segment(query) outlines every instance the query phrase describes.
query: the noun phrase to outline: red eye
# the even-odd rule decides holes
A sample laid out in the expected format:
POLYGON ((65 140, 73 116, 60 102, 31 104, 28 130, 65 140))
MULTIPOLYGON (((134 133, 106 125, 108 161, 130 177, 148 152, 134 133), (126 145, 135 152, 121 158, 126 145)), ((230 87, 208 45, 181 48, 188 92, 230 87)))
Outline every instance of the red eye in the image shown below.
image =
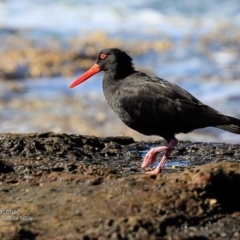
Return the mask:
POLYGON ((100 53, 100 58, 103 59, 104 59, 108 56, 107 55, 102 53, 101 55, 100 53))

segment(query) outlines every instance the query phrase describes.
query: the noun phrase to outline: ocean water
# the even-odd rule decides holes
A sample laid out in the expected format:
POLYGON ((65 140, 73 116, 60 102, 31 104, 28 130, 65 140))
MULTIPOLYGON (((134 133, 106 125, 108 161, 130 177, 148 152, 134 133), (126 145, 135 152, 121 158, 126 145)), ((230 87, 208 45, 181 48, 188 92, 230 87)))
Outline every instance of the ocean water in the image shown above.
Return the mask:
MULTIPOLYGON (((61 0, 57 1, 37 0, 33 1, 29 0, 5 0, 0 2, 0 28, 26 29, 33 32, 42 41, 46 35, 53 35, 63 39, 70 36, 78 36, 83 38, 94 31, 104 31, 109 37, 118 38, 127 41, 136 39, 140 42, 146 40, 153 41, 164 38, 171 39, 174 46, 171 51, 160 53, 150 51, 143 55, 137 56, 134 60, 137 66, 150 68, 156 75, 180 85, 203 102, 227 114, 240 117, 240 54, 239 47, 236 43, 240 36, 240 0, 234 0, 225 1, 221 0, 203 1, 193 0, 171 0, 167 1, 161 0, 151 0, 147 1, 137 0, 130 1, 90 0, 79 1, 75 0, 61 0), (213 37, 211 44, 206 48, 202 49, 201 40, 204 36, 213 37), (213 39, 216 34, 217 38, 213 39)), ((71 96, 75 94, 87 94, 93 92, 101 93, 100 75, 96 76, 90 81, 73 90, 68 90, 68 85, 74 78, 66 79, 62 77, 50 79, 27 80, 22 83, 26 85, 26 91, 17 96, 21 99, 27 98, 52 99, 52 98, 61 99, 61 96, 71 96)), ((216 140, 225 141, 231 141, 232 136, 221 133, 216 133, 216 140)), ((10 94, 7 89, 0 91, 0 97, 10 99, 15 96, 10 94)), ((6 124, 0 124, 0 132, 9 131, 10 127, 6 124)), ((10 109, 1 107, 1 114, 9 113, 10 109)), ((240 137, 234 135, 234 142, 240 142, 240 137)), ((63 113, 65 106, 61 106, 63 113)))
POLYGON ((217 21, 228 21, 238 25, 240 24, 240 2, 237 0, 211 0, 213 1, 204 0, 200 1, 196 0, 171 0, 167 1, 163 0, 148 0, 150 1, 136 0, 130 1, 124 0, 120 1, 102 0, 87 0, 83 1, 73 0, 61 0, 57 1, 39 0, 34 1, 28 0, 21 0, 17 1, 11 0, 0 1, 0 24, 3 26, 23 28, 36 28, 60 32, 73 32, 85 30, 91 30, 102 29, 111 32, 118 33, 122 31, 144 32, 150 29, 157 29, 161 28, 165 31, 176 35, 176 36, 187 31, 191 30, 191 21, 200 20, 206 24, 206 28, 211 27, 217 21))

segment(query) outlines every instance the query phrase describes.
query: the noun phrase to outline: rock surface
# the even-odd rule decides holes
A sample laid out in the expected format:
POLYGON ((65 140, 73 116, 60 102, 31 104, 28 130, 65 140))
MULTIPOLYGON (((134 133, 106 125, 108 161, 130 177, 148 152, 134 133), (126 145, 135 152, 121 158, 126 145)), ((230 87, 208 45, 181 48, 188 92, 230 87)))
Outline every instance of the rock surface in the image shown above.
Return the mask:
POLYGON ((0 239, 119 239, 240 239, 240 144, 180 142, 169 161, 170 163, 176 160, 187 161, 188 165, 179 167, 174 165, 170 168, 164 169, 163 173, 157 176, 146 175, 140 167, 143 155, 150 147, 164 143, 160 141, 150 142, 135 142, 131 137, 112 137, 102 138, 69 134, 58 134, 51 132, 47 133, 13 134, 0 134, 0 201, 1 205, 0 214, 0 239))

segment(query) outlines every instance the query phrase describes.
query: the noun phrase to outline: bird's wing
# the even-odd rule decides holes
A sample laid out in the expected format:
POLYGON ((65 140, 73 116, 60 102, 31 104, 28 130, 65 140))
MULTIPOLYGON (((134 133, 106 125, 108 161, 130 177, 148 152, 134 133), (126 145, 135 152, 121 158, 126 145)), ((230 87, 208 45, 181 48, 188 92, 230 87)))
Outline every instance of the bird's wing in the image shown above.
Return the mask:
POLYGON ((172 83, 160 78, 152 76, 149 79, 148 77, 148 81, 141 81, 145 78, 144 75, 146 74, 140 74, 140 76, 139 80, 143 85, 148 84, 151 89, 153 88, 163 96, 164 96, 171 99, 180 99, 200 104, 201 102, 191 94, 179 86, 173 83, 172 83))
POLYGON ((156 77, 150 77, 142 73, 136 77, 134 83, 129 80, 129 84, 126 87, 122 89, 122 93, 119 97, 119 101, 121 108, 127 112, 129 116, 129 120, 133 122, 142 123, 146 122, 149 124, 155 124, 159 123, 167 126, 174 125, 179 128, 184 125, 189 125, 189 128, 192 129, 223 124, 224 120, 221 114, 209 106, 203 104, 197 99, 185 90, 174 84, 156 77))

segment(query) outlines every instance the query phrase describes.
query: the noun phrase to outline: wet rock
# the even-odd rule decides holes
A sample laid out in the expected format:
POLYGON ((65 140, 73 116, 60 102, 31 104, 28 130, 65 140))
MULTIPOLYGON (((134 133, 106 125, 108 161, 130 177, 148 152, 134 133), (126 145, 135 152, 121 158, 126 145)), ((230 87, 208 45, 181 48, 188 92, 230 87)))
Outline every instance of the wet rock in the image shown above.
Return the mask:
POLYGON ((13 168, 2 161, 0 161, 0 172, 3 173, 7 173, 12 172, 15 170, 13 168))
MULTIPOLYGON (((194 143, 187 141, 180 141, 173 153, 172 157, 168 162, 179 160, 188 160, 188 165, 177 168, 166 167, 161 175, 153 176, 146 175, 140 167, 143 153, 153 146, 164 143, 162 141, 136 142, 131 138, 119 137, 112 137, 102 138, 70 134, 58 134, 50 132, 47 133, 13 134, 0 134, 0 189, 1 195, 0 204, 8 209, 19 210, 15 217, 20 218, 14 221, 0 220, 0 239, 132 239, 238 239, 240 235, 239 226, 240 222, 239 209, 240 163, 239 154, 235 154, 240 146, 221 143, 194 143), (22 216, 33 217, 33 220, 23 220, 22 216), (3 170, 6 165, 7 170, 3 170)), ((5 215, 0 213, 0 217, 4 219, 5 215)))

